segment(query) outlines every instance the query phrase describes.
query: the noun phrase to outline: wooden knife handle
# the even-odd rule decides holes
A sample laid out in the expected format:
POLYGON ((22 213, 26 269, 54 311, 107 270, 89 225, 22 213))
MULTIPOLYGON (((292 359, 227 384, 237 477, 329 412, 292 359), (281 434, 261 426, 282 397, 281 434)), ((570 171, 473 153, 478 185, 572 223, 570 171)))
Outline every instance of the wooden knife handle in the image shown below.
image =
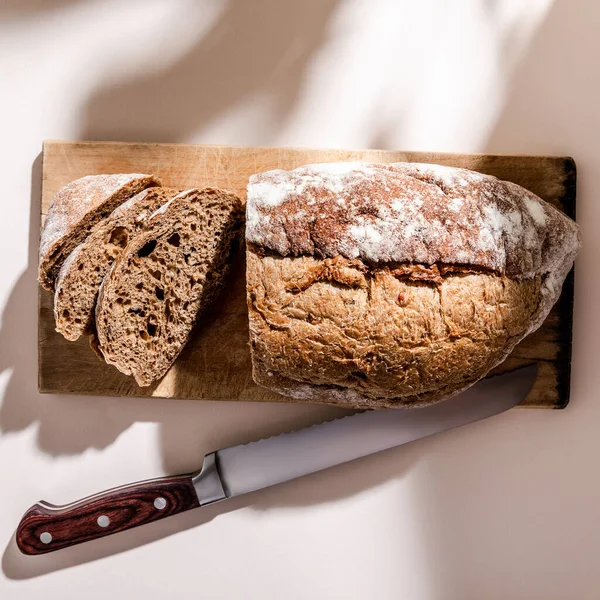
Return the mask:
POLYGON ((115 488, 86 498, 71 504, 62 506, 55 506, 43 501, 31 507, 23 516, 17 530, 16 539, 18 547, 24 554, 33 555, 46 553, 122 531, 192 509, 200 506, 190 474, 154 479, 115 488))

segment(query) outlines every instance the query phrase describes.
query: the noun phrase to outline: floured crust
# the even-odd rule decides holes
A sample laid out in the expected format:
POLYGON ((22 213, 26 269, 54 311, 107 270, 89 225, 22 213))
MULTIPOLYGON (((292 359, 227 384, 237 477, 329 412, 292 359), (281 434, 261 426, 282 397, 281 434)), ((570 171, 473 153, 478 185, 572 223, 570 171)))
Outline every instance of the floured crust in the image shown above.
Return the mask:
POLYGON ((273 171, 253 176, 248 187, 247 214, 247 280, 254 381, 295 400, 330 403, 361 408, 416 406, 439 401, 469 387, 505 358, 519 341, 543 322, 557 298, 580 245, 580 231, 573 221, 531 193, 517 185, 466 170, 410 163, 384 164, 345 163, 307 166, 293 171, 273 171))
POLYGON ((562 260, 564 255, 574 256, 579 246, 579 227, 553 207, 520 186, 469 170, 414 163, 375 164, 363 163, 332 163, 305 166, 292 171, 275 170, 252 176, 248 187, 246 236, 248 241, 266 247, 284 256, 312 255, 322 257, 361 258, 372 263, 411 262, 429 265, 437 263, 476 265, 517 278, 528 278, 552 271, 562 260))
POLYGON ((74 248, 86 238, 90 230, 97 222, 106 217, 118 206, 134 195, 146 188, 160 185, 160 181, 152 175, 142 174, 111 174, 87 176, 74 181, 65 186, 56 194, 51 203, 40 238, 39 267, 38 279, 43 288, 53 291, 55 280, 63 263, 74 248))

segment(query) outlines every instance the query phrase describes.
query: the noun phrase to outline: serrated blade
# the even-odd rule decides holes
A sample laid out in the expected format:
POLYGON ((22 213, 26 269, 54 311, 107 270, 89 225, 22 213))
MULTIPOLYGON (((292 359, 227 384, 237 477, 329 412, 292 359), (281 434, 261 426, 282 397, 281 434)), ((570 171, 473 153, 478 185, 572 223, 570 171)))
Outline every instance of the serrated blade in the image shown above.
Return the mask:
POLYGON ((526 396, 536 378, 537 366, 523 368, 505 375, 486 379, 451 399, 423 408, 369 411, 258 441, 220 450, 215 453, 220 478, 227 497, 237 496, 309 474, 340 464, 499 414, 519 404, 526 396))

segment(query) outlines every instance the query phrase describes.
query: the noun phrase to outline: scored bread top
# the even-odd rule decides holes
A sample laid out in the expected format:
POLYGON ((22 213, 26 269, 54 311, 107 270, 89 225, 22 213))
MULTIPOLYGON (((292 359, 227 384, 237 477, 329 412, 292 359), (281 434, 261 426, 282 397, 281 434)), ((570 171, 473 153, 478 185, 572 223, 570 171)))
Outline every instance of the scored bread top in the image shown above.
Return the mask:
POLYGON ((527 190, 515 184, 465 169, 415 163, 376 164, 355 162, 307 165, 291 171, 275 170, 251 176, 248 186, 246 240, 285 256, 313 255, 323 257, 343 256, 350 259, 359 258, 369 263, 404 262, 424 264, 472 265, 495 271, 517 279, 556 273, 556 281, 550 276, 546 285, 551 288, 559 287, 580 246, 580 228, 562 213, 527 190))

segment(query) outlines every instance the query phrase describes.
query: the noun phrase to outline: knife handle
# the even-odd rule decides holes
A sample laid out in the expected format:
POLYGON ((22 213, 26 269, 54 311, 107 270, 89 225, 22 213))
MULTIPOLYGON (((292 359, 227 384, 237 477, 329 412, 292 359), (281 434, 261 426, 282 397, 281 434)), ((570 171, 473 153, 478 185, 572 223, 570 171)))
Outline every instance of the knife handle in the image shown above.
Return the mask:
POLYGON ((144 481, 111 489, 67 505, 57 506, 42 501, 34 505, 24 514, 17 529, 16 540, 18 547, 24 554, 33 555, 42 554, 123 531, 201 506, 192 481, 192 474, 187 474, 144 481))

